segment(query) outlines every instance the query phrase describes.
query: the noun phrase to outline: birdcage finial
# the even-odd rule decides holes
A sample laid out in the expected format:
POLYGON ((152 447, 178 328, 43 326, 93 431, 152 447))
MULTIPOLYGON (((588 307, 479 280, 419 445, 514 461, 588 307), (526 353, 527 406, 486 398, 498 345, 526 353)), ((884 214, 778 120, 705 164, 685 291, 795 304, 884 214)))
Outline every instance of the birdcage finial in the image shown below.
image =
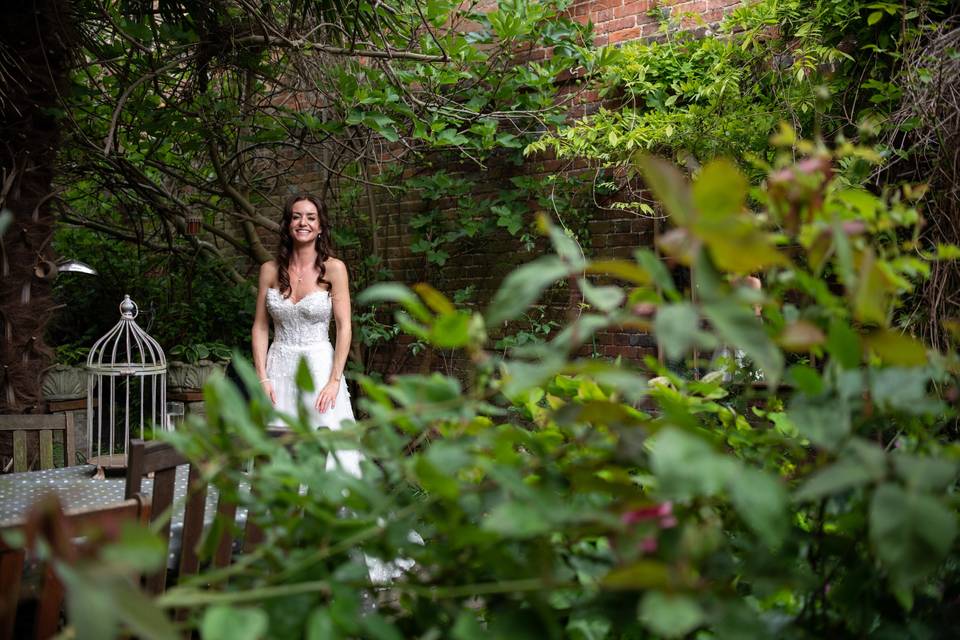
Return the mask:
POLYGON ((138 314, 138 307, 128 294, 126 294, 119 307, 123 318, 132 319, 136 318, 138 314))

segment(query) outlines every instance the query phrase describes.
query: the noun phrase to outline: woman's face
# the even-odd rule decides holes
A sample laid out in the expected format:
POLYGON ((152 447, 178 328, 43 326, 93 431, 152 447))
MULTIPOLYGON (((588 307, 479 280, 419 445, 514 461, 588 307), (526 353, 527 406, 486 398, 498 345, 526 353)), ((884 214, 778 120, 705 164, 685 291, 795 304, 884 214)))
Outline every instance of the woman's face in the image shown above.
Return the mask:
POLYGON ((292 215, 289 230, 290 235, 296 244, 313 244, 320 232, 319 214, 315 205, 308 200, 300 200, 292 205, 292 215))

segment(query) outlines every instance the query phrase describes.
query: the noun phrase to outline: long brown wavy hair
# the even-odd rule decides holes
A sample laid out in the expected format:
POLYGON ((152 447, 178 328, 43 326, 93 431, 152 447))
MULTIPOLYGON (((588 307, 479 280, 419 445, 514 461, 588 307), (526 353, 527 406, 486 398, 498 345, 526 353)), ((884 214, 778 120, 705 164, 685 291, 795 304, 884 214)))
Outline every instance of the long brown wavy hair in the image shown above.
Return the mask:
POLYGON ((331 288, 331 283, 324 278, 326 269, 325 262, 327 258, 335 257, 330 225, 326 207, 320 199, 310 194, 304 193, 298 193, 289 197, 285 203, 279 231, 280 235, 276 256, 278 271, 279 288, 282 296, 286 298, 292 294, 289 277, 288 269, 293 247, 293 239, 290 233, 290 229, 293 213, 292 208, 295 203, 302 201, 310 201, 317 209, 320 232, 315 241, 317 256, 315 265, 320 273, 315 284, 325 286, 328 292, 331 288))

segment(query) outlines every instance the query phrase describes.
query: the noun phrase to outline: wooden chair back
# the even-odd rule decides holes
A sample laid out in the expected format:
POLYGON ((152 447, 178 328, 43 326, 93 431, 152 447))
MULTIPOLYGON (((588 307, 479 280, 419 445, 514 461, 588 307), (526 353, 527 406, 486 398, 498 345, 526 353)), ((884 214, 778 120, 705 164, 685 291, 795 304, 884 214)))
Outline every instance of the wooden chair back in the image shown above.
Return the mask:
POLYGON ((149 517, 150 503, 148 499, 138 496, 115 505, 63 514, 55 497, 48 498, 33 506, 25 521, 4 527, 0 533, 17 530, 27 537, 27 548, 8 545, 0 534, 0 640, 31 637, 40 640, 54 637, 58 632, 65 589, 50 564, 43 567, 42 581, 36 595, 37 606, 32 618, 18 620, 18 613, 28 610, 19 606, 21 602, 25 561, 37 538, 44 538, 54 556, 69 563, 95 555, 102 544, 118 540, 124 522, 137 521, 145 524, 149 517))
MULTIPOLYGON (((169 549, 170 541, 170 516, 168 512, 173 504, 177 467, 189 465, 186 496, 180 543, 180 557, 177 575, 181 577, 198 574, 200 564, 197 550, 203 537, 207 494, 208 488, 197 466, 192 464, 169 443, 134 439, 130 442, 125 495, 129 497, 140 494, 144 477, 153 473, 152 506, 152 520, 165 519, 159 533, 169 549)), ((225 567, 231 563, 234 540, 234 527, 226 526, 221 529, 220 538, 216 542, 212 563, 217 567, 225 567)), ((243 552, 251 551, 264 540, 262 531, 248 517, 243 534, 243 552)), ((227 523, 235 522, 237 506, 234 502, 222 499, 222 493, 217 502, 216 517, 227 523)), ((165 570, 145 578, 147 592, 162 593, 166 587, 167 577, 165 570)))
POLYGON ((0 433, 12 433, 13 443, 13 472, 28 471, 37 461, 41 470, 54 468, 54 443, 53 434, 58 431, 63 432, 63 466, 71 466, 76 464, 75 433, 74 421, 72 412, 48 414, 8 414, 0 415, 0 433), (28 443, 33 440, 32 434, 37 434, 38 452, 32 456, 28 450, 28 443))

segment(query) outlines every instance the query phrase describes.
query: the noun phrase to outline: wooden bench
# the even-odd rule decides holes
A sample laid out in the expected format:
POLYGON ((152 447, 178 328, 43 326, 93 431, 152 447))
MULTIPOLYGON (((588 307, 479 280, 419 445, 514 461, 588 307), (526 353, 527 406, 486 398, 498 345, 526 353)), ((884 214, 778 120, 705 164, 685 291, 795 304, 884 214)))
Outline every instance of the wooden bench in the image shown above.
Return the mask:
MULTIPOLYGON (((192 464, 169 443, 133 439, 130 443, 125 494, 128 497, 140 494, 144 477, 153 474, 152 507, 152 522, 163 518, 160 533, 168 553, 170 545, 170 510, 173 500, 177 466, 189 465, 187 494, 184 506, 183 524, 180 541, 180 558, 177 573, 178 577, 198 574, 200 564, 197 549, 203 536, 207 493, 208 488, 197 466, 192 464)), ((211 563, 216 567, 224 567, 230 564, 234 542, 233 527, 225 525, 216 544, 211 563)), ((248 517, 243 534, 243 552, 252 551, 263 539, 263 532, 248 517)), ((234 502, 222 499, 222 493, 217 502, 216 517, 228 523, 234 523, 237 506, 234 502)), ((155 594, 164 592, 168 578, 165 569, 145 579, 147 591, 155 594)))
POLYGON ((125 522, 134 521, 145 523, 150 513, 150 500, 139 496, 112 506, 63 514, 56 496, 51 496, 33 505, 24 522, 5 527, 0 532, 7 533, 17 530, 27 536, 27 548, 8 545, 0 535, 0 640, 31 637, 40 640, 54 637, 58 631, 65 589, 49 563, 42 567, 42 582, 34 595, 37 605, 31 617, 24 615, 29 609, 21 606, 27 598, 22 599, 25 561, 35 549, 36 538, 43 538, 53 557, 71 564, 82 558, 94 557, 103 544, 117 540, 125 522))
POLYGON ((63 432, 63 466, 71 466, 76 464, 75 429, 73 413, 68 412, 53 414, 0 414, 0 433, 12 433, 13 443, 13 472, 27 472, 37 461, 41 470, 54 468, 54 432, 63 432), (28 449, 28 435, 37 434, 38 450, 32 457, 28 449))

